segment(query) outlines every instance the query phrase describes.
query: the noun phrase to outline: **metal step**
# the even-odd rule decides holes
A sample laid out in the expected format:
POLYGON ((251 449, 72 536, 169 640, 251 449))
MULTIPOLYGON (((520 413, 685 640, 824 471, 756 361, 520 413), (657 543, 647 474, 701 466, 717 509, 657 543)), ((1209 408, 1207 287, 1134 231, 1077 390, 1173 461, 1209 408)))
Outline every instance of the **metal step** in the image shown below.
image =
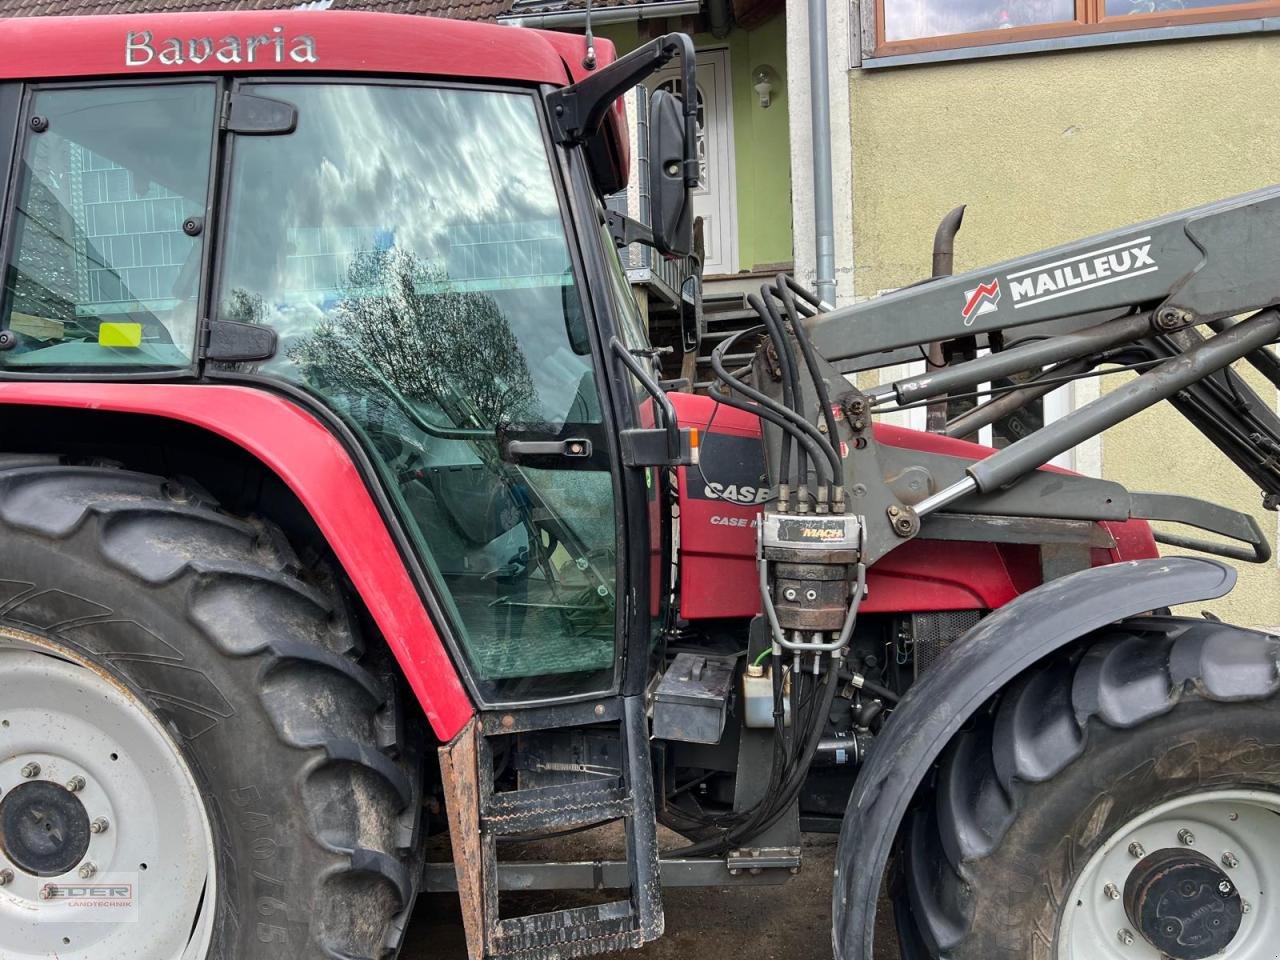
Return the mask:
MULTIPOLYGON (((454 863, 470 960, 568 960, 637 947, 660 936, 664 927, 652 775, 644 697, 621 697, 615 711, 592 715, 579 724, 617 723, 623 761, 620 776, 495 792, 494 755, 480 721, 474 718, 454 740, 440 750, 442 777, 446 792, 454 863), (497 844, 501 837, 529 833, 542 834, 618 820, 623 819, 627 845, 626 874, 628 900, 503 919, 499 907, 500 867, 497 844)), ((540 720, 531 710, 522 728, 526 732, 564 727, 563 709, 540 720)))
POLYGON ((553 960, 588 956, 640 946, 645 941, 636 922, 630 901, 616 901, 598 905, 556 911, 501 920, 491 946, 498 954, 528 960, 553 960))
POLYGON ((739 292, 708 292, 704 291, 703 296, 704 307, 720 308, 726 305, 742 307, 746 302, 746 294, 739 292))
POLYGON ((720 326, 735 326, 742 328, 754 326, 760 323, 759 315, 752 308, 718 311, 703 311, 709 329, 713 325, 720 326))
MULTIPOLYGON (((736 368, 750 364, 754 356, 752 353, 743 353, 739 354, 725 354, 722 359, 726 368, 732 372, 736 368)), ((710 355, 699 357, 698 361, 699 367, 710 367, 711 359, 710 355)))
POLYGON ((482 827, 500 836, 527 833, 556 831, 609 822, 624 817, 631 811, 632 801, 620 778, 613 777, 590 782, 506 791, 492 794, 482 806, 481 815, 482 827))

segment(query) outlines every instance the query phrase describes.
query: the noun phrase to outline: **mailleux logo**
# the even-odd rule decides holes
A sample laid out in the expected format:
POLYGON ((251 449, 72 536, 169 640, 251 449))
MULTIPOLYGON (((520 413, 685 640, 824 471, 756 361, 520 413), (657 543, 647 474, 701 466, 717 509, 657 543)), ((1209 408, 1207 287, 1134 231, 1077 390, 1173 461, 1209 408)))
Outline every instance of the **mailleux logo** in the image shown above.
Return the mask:
POLYGON ((1045 265, 1009 274, 1005 277, 1009 285, 1015 310, 1083 292, 1157 272, 1160 268, 1152 252, 1152 236, 1145 236, 1080 254, 1045 265))
POLYGON ((997 311, 1001 295, 1000 280, 996 279, 964 292, 965 302, 962 313, 966 326, 971 324, 977 316, 997 311))

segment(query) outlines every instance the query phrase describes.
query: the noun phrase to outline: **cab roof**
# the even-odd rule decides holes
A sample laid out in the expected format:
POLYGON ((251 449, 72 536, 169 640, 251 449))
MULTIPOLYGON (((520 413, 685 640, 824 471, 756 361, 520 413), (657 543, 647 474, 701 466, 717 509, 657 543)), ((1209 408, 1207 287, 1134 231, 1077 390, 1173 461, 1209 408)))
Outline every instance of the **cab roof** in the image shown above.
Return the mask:
MULTIPOLYGON (((420 16, 333 10, 275 10, 0 19, 0 81, 167 74, 256 73, 286 71, 424 76, 506 82, 563 85, 585 76, 583 38, 569 34, 420 16)), ((613 61, 615 49, 607 40, 595 40, 600 65, 613 61)))

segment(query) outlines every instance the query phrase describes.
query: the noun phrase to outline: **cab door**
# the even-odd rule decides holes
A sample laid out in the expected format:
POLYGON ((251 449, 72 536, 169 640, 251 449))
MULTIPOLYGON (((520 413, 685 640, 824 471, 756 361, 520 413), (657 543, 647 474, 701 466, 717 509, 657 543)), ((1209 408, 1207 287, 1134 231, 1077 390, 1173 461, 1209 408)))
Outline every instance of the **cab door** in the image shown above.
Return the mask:
POLYGON ((597 341, 535 90, 474 85, 272 80, 239 82, 236 93, 285 103, 296 109, 296 128, 284 135, 233 137, 216 305, 217 319, 271 325, 280 339, 275 357, 251 367, 255 376, 299 386, 344 421, 365 449, 413 549, 463 672, 482 706, 509 706, 597 696, 617 689, 624 567, 620 553, 619 473, 597 341))

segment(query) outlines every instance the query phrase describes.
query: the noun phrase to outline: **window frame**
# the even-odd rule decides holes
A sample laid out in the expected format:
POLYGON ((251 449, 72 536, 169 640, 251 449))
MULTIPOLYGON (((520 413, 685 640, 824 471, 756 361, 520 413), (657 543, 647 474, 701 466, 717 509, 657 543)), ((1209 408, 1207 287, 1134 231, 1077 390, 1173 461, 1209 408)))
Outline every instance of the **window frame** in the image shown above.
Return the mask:
POLYGON ((1102 34, 1116 34, 1133 31, 1237 21, 1280 15, 1280 3, 1275 0, 1245 0, 1225 6, 1190 9, 1179 11, 1109 16, 1105 14, 1106 0, 1075 0, 1075 19, 1067 21, 900 40, 886 40, 885 6, 893 0, 874 0, 874 41, 871 57, 884 57, 1013 44, 1020 42, 1102 34))
MULTIPOLYGON (((184 367, 98 367, 75 370, 22 370, 0 369, 0 381, 139 381, 143 382, 196 381, 203 362, 202 339, 212 286, 210 275, 216 238, 209 233, 209 224, 218 205, 222 138, 218 123, 223 96, 229 85, 228 78, 217 74, 193 74, 177 76, 158 76, 21 83, 17 129, 12 144, 6 183, 0 187, 0 198, 6 211, 17 202, 22 184, 23 162, 29 140, 37 132, 32 130, 29 121, 37 94, 43 91, 206 84, 214 88, 216 101, 211 123, 211 144, 208 165, 198 292, 196 299, 196 339, 192 346, 192 360, 184 367)), ((4 225, 0 233, 0 271, 7 271, 17 232, 17 217, 0 218, 4 225)))

